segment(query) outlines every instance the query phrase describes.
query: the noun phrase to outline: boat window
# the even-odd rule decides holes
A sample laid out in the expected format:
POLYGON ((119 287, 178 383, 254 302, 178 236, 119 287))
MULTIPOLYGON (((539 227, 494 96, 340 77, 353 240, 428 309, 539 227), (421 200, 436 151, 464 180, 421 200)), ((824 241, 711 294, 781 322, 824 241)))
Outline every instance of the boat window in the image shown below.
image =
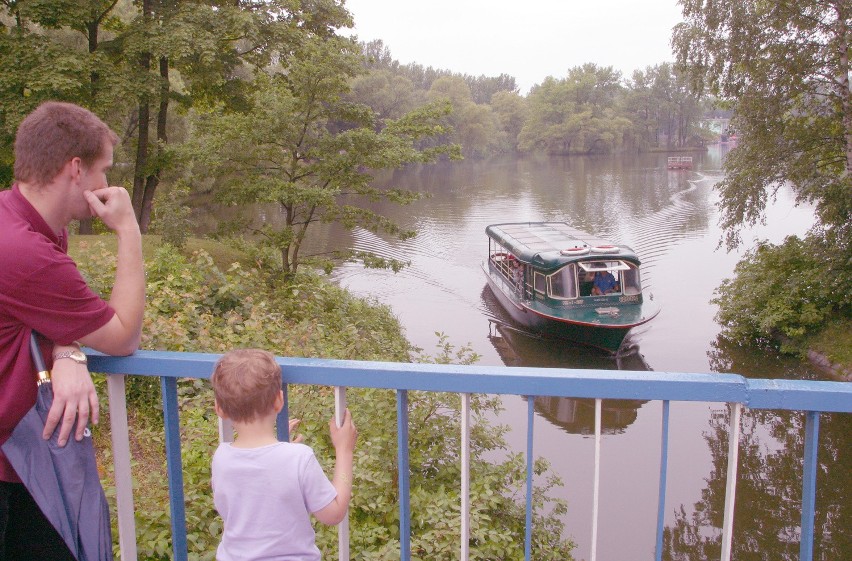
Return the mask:
POLYGON ((626 270, 622 272, 622 287, 624 295, 635 295, 640 293, 641 291, 640 277, 639 268, 631 264, 631 266, 626 270))
POLYGON ((577 270, 575 264, 571 264, 564 267, 555 273, 548 276, 550 287, 550 297, 561 299, 570 299, 577 298, 577 270))
POLYGON ((624 271, 629 269, 632 267, 627 263, 620 260, 615 260, 613 261, 580 261, 578 264, 582 270, 587 272, 608 271, 612 272, 615 271, 624 271))
POLYGON ((544 294, 547 292, 546 285, 546 276, 539 272, 537 270, 534 274, 534 287, 535 291, 544 294))

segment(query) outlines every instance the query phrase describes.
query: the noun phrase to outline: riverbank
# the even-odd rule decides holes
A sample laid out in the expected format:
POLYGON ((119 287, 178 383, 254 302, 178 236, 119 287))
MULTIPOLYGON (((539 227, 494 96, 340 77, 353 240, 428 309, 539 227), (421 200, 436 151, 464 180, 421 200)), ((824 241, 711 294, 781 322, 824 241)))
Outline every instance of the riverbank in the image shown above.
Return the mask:
POLYGON ((808 360, 817 367, 832 377, 841 381, 852 382, 852 319, 839 319, 828 323, 820 333, 809 338, 806 343, 806 355, 808 360))

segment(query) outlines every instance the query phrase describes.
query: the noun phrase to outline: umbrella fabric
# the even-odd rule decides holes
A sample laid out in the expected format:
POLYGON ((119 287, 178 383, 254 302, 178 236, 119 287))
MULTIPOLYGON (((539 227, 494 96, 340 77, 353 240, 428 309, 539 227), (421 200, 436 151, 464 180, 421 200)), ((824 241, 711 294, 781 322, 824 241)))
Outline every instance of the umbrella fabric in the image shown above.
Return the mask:
POLYGON ((44 363, 33 334, 32 351, 41 378, 36 403, 18 424, 9 439, 2 446, 3 451, 42 512, 56 529, 78 561, 113 561, 109 506, 100 483, 91 435, 87 427, 83 440, 78 442, 71 436, 63 448, 57 444, 58 430, 46 441, 42 435, 48 412, 53 401, 53 392, 49 380, 43 379, 44 363))

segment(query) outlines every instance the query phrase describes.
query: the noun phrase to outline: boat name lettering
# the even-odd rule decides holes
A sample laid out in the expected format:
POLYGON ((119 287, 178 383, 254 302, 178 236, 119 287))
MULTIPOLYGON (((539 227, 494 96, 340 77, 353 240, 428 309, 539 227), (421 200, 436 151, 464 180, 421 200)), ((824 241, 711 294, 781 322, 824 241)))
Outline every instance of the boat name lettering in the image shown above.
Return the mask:
POLYGON ((639 300, 639 296, 637 295, 632 295, 628 296, 623 296, 619 297, 619 302, 621 303, 634 302, 638 302, 639 300))

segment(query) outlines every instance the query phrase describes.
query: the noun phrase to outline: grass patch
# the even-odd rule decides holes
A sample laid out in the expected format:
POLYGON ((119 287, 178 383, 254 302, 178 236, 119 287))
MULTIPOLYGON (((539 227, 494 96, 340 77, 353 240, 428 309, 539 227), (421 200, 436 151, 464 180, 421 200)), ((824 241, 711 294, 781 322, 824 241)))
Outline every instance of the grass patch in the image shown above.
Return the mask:
MULTIPOLYGON (((203 250, 211 256, 214 262, 220 269, 225 270, 233 263, 237 262, 248 267, 252 264, 250 259, 242 252, 232 247, 214 240, 205 238, 189 238, 181 252, 186 255, 190 255, 199 250, 203 250)), ((95 235, 72 235, 69 239, 69 255, 76 260, 89 248, 96 242, 102 243, 108 251, 114 254, 117 250, 117 239, 115 235, 110 233, 95 235)), ((144 235, 142 239, 143 256, 146 261, 152 260, 158 248, 162 246, 161 235, 144 235)))
POLYGON ((832 363, 837 364, 847 369, 852 369, 852 318, 843 318, 830 321, 820 333, 813 336, 806 342, 808 348, 812 349, 826 356, 832 363))

